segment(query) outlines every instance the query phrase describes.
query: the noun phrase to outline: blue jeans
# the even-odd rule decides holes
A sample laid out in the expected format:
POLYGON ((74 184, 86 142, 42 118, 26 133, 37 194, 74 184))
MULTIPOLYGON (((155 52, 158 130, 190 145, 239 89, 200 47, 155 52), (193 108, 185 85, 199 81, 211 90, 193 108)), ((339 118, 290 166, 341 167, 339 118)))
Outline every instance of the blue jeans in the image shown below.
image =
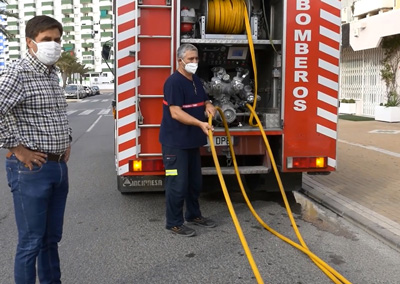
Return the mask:
POLYGON ((34 165, 33 170, 30 170, 13 155, 6 159, 6 167, 8 183, 11 189, 13 195, 15 215, 18 232, 18 242, 15 259, 14 274, 16 284, 34 284, 36 280, 36 262, 37 264, 38 276, 41 284, 50 284, 61 283, 60 262, 58 252, 58 243, 61 240, 65 208, 68 191, 68 170, 65 162, 60 162, 48 161, 41 166, 34 165))
POLYGON ((166 170, 178 170, 170 175, 166 171, 165 182, 166 206, 166 228, 169 229, 175 226, 181 226, 184 222, 183 211, 184 203, 186 203, 185 219, 190 220, 201 216, 201 213, 198 199, 202 188, 201 160, 200 151, 198 148, 192 149, 179 149, 168 147, 163 145, 162 148, 163 158, 163 162, 166 170))

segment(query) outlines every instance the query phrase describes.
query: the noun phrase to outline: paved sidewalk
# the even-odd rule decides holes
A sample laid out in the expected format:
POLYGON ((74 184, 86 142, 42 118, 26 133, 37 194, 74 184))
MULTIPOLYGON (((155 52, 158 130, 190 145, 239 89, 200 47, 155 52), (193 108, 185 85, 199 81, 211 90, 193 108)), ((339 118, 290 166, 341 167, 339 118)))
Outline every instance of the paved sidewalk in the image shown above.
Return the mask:
POLYGON ((338 129, 338 143, 337 170, 327 176, 316 176, 304 175, 303 182, 304 193, 337 213, 345 218, 358 224, 371 233, 379 237, 394 248, 400 251, 400 123, 389 123, 374 121, 350 121, 340 119, 338 129))

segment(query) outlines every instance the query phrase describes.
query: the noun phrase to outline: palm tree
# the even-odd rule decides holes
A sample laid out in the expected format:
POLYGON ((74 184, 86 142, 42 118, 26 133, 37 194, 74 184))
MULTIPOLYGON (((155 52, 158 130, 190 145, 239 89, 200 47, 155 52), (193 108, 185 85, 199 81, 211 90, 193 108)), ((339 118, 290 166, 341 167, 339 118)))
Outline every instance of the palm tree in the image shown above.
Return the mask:
POLYGON ((63 82, 63 87, 65 88, 68 77, 70 79, 72 74, 80 74, 80 82, 82 85, 82 78, 86 73, 90 71, 86 66, 78 62, 76 57, 69 52, 63 52, 60 58, 56 64, 56 66, 60 69, 63 82))
POLYGON ((56 66, 60 69, 63 82, 63 88, 65 88, 68 77, 69 79, 72 73, 73 75, 72 68, 73 64, 77 63, 77 58, 74 56, 69 52, 63 52, 61 55, 60 59, 57 61, 56 66))
MULTIPOLYGON (((16 18, 18 19, 18 15, 7 11, 8 10, 2 9, 0 9, 0 16, 4 16, 16 18)), ((0 25, 0 33, 4 34, 7 39, 9 40, 13 38, 15 36, 11 34, 10 34, 3 25, 0 25)), ((7 4, 9 3, 5 0, 0 0, 0 3, 7 4)))
POLYGON ((86 67, 87 66, 83 64, 83 65, 79 63, 76 63, 72 66, 74 70, 73 74, 74 73, 78 73, 80 76, 80 84, 82 84, 82 80, 85 74, 89 72, 90 71, 91 71, 90 69, 86 67))

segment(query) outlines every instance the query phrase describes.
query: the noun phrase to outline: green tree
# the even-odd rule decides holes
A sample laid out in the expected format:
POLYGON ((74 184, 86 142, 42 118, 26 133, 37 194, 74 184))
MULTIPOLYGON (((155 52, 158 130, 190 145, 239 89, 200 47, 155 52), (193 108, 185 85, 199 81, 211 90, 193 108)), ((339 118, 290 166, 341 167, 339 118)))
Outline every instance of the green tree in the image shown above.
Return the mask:
POLYGON ((73 68, 74 73, 76 73, 80 75, 80 84, 82 84, 82 81, 86 73, 87 73, 92 70, 90 70, 90 69, 85 66, 87 65, 83 65, 77 62, 72 66, 73 68))
POLYGON ((383 68, 379 71, 381 71, 381 79, 385 82, 387 90, 387 99, 386 106, 400 106, 400 97, 398 91, 398 85, 397 81, 398 73, 400 66, 400 34, 390 36, 383 38, 381 45, 384 51, 384 58, 382 62, 383 68))
POLYGON ((69 52, 63 52, 60 58, 56 64, 56 66, 60 69, 63 82, 63 87, 65 88, 67 82, 67 78, 71 80, 71 76, 74 74, 80 74, 80 82, 82 85, 82 78, 86 73, 90 71, 90 69, 78 62, 77 58, 69 52))
MULTIPOLYGON (((16 18, 18 19, 18 15, 10 12, 4 9, 0 9, 0 16, 4 16, 16 18)), ((0 25, 0 33, 1 33, 6 36, 7 39, 9 40, 13 38, 15 36, 11 34, 10 34, 3 25, 0 25)), ((0 3, 7 4, 9 3, 5 0, 0 0, 0 3)), ((4 20, 4 17, 3 18, 4 20)))
POLYGON ((63 88, 65 88, 68 77, 69 79, 73 73, 72 67, 76 62, 77 64, 77 58, 69 52, 63 52, 61 55, 60 59, 57 61, 56 66, 60 69, 63 82, 63 88))

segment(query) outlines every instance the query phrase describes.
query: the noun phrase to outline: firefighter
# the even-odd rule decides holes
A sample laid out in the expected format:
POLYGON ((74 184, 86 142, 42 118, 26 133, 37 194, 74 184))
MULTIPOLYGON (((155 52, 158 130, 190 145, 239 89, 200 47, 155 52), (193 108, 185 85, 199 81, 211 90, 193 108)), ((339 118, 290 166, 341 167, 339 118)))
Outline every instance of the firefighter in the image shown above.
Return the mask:
POLYGON ((166 218, 166 228, 176 234, 189 237, 196 234, 195 230, 184 225, 184 221, 197 225, 211 228, 216 226, 215 222, 202 216, 198 200, 202 186, 202 180, 200 154, 200 147, 206 144, 208 131, 214 128, 206 122, 205 113, 214 117, 216 110, 204 90, 199 77, 195 75, 198 65, 198 50, 193 44, 183 44, 177 49, 178 68, 165 82, 164 87, 163 114, 160 131, 159 140, 162 145, 163 160, 165 168, 166 218), (186 206, 185 215, 183 211, 184 203, 186 206))

